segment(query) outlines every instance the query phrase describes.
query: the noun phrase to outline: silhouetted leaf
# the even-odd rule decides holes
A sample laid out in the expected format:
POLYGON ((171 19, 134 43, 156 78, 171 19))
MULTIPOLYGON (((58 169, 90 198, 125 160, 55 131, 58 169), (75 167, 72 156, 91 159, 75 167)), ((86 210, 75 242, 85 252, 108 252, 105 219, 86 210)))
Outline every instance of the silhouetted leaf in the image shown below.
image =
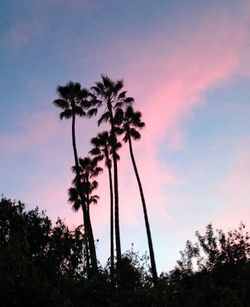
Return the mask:
POLYGON ((136 130, 133 128, 132 129, 131 127, 130 132, 131 137, 135 140, 139 140, 141 137, 140 133, 136 130))
POLYGON ((71 118, 72 114, 72 110, 70 109, 66 109, 66 110, 60 113, 60 119, 66 118, 67 119, 71 118))
POLYGON ((101 154, 101 150, 97 147, 94 148, 89 151, 90 154, 96 156, 96 155, 100 155, 101 154))
POLYGON ((65 100, 61 99, 57 99, 53 101, 53 104, 60 108, 65 109, 69 108, 69 103, 65 100))
POLYGON ((94 108, 90 109, 87 113, 88 118, 89 117, 96 116, 98 110, 96 109, 98 108, 94 108))
POLYGON ((124 91, 122 92, 118 95, 118 99, 122 99, 126 97, 126 95, 127 91, 124 91))
POLYGON ((134 102, 134 98, 130 97, 127 97, 124 101, 127 103, 133 103, 134 102))
POLYGON ((99 118, 98 122, 98 126, 103 122, 107 122, 109 119, 109 112, 108 111, 104 113, 103 113, 101 117, 99 118))

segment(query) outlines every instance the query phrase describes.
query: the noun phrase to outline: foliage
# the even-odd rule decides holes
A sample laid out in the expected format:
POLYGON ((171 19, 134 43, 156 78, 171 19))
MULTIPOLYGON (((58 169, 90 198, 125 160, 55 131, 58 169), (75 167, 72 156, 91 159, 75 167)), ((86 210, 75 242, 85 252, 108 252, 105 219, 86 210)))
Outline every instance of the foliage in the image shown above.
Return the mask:
POLYGON ((26 211, 23 203, 2 198, 0 202, 0 292, 1 306, 118 306, 171 306, 175 307, 186 306, 215 306, 224 307, 249 306, 250 280, 250 237, 242 223, 238 229, 225 233, 221 230, 214 231, 213 227, 209 224, 204 235, 196 233, 198 242, 194 244, 188 241, 174 270, 168 273, 160 274, 158 287, 153 287, 148 262, 149 258, 146 254, 142 257, 132 250, 122 254, 121 270, 122 274, 117 275, 116 288, 111 287, 109 264, 104 268, 99 267, 98 274, 88 277, 85 272, 83 256, 84 236, 81 226, 71 231, 59 218, 54 226, 45 212, 41 212, 37 209, 26 211))
POLYGON ((54 227, 44 212, 39 212, 38 208, 27 212, 24 205, 20 202, 13 202, 3 197, 0 202, 0 296, 1 306, 23 306, 22 302, 26 302, 25 306, 32 306, 36 305, 41 306, 67 306, 63 303, 68 299, 64 295, 64 289, 69 279, 78 280, 82 274, 82 266, 83 234, 80 227, 72 231, 59 219, 54 227))
POLYGON ((206 232, 203 236, 197 231, 196 235, 198 242, 193 244, 189 241, 187 241, 185 250, 181 254, 181 258, 177 263, 176 268, 168 274, 163 274, 161 277, 162 286, 166 292, 167 302, 172 306, 238 306, 250 306, 249 300, 250 286, 250 247, 249 234, 245 230, 245 226, 242 222, 238 229, 224 233, 221 229, 215 231, 210 223, 207 227, 206 232))

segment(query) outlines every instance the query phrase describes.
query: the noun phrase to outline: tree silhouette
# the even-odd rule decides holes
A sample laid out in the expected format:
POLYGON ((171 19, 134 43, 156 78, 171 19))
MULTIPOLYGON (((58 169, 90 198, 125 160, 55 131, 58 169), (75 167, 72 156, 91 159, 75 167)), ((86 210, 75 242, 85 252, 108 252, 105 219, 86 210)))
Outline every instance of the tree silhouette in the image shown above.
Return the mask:
POLYGON ((121 262, 121 243, 120 238, 119 215, 119 199, 118 178, 117 155, 116 150, 117 152, 116 143, 117 145, 116 129, 114 119, 114 111, 118 110, 127 105, 132 103, 135 99, 126 96, 126 91, 122 91, 123 87, 123 80, 113 81, 109 77, 101 75, 102 81, 100 82, 96 82, 95 85, 91 88, 96 98, 96 103, 98 107, 103 105, 106 107, 104 112, 101 116, 98 121, 98 125, 104 122, 110 122, 110 135, 112 150, 113 167, 114 177, 114 193, 115 229, 116 249, 117 259, 117 265, 119 266, 121 262))
POLYGON ((141 120, 141 116, 142 116, 141 112, 135 112, 132 106, 128 106, 124 113, 121 109, 116 111, 115 118, 115 122, 121 125, 119 130, 119 134, 123 134, 124 136, 123 138, 124 142, 128 142, 129 146, 130 155, 134 170, 138 185, 140 193, 143 210, 145 224, 148 242, 148 246, 149 250, 151 265, 153 281, 154 285, 156 286, 158 280, 154 252, 152 239, 150 227, 147 210, 146 203, 141 181, 135 159, 133 151, 132 143, 132 139, 134 140, 138 140, 142 137, 138 130, 142 129, 146 124, 141 120))
MULTIPOLYGON (((113 284, 114 278, 114 216, 113 191, 112 168, 112 163, 111 159, 112 149, 110 137, 109 133, 107 131, 103 131, 105 132, 100 133, 95 137, 91 139, 91 143, 94 147, 91 149, 90 154, 95 157, 98 161, 103 161, 101 160, 105 159, 105 166, 107 167, 108 171, 109 182, 110 198, 110 265, 111 281, 113 284)), ((117 150, 120 145, 120 143, 117 144, 117 150)), ((118 155, 116 153, 117 157, 118 159, 118 155)))
POLYGON ((86 116, 85 109, 88 109, 91 105, 89 99, 89 92, 85 89, 81 87, 80 83, 75 83, 71 81, 65 86, 57 86, 57 92, 60 98, 53 101, 54 105, 64 110, 60 114, 60 118, 72 119, 72 143, 74 158, 76 174, 76 187, 78 191, 81 201, 82 208, 84 213, 84 226, 89 245, 91 261, 92 265, 95 270, 97 269, 97 261, 94 240, 93 232, 91 224, 87 210, 85 199, 81 189, 80 176, 78 156, 76 142, 75 124, 76 120, 76 116, 86 116))
MULTIPOLYGON (((93 178, 98 176, 103 169, 97 166, 97 160, 89 157, 83 158, 85 159, 79 158, 79 166, 80 184, 81 192, 84 197, 85 205, 87 209, 85 215, 86 213, 91 224, 90 211, 90 206, 93 202, 93 204, 97 204, 99 197, 98 195, 93 195, 93 191, 97 189, 99 183, 95 180, 93 178)), ((77 179, 76 181, 77 175, 73 181, 73 185, 68 191, 69 198, 68 201, 73 204, 72 209, 77 212, 82 207, 81 198, 77 188, 76 189, 77 179)), ((89 272, 90 267, 89 262, 89 245, 88 240, 85 243, 86 249, 85 247, 86 265, 88 272, 89 272)), ((75 167, 73 167, 73 171, 76 173, 75 167)), ((83 211, 83 218, 84 216, 84 209, 83 211)))

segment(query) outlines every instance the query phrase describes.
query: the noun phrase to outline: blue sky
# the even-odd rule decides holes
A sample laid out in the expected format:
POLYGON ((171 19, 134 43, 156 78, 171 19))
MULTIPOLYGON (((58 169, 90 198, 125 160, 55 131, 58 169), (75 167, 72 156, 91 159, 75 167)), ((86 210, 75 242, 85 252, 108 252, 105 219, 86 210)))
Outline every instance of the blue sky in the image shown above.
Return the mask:
MULTIPOLYGON (((146 123, 141 142, 134 145, 145 188, 159 270, 167 270, 173 267, 187 239, 192 238, 195 230, 203 230, 209 221, 226 230, 237 226, 241 220, 248 222, 250 215, 250 109, 249 105, 250 63, 250 6, 248 1, 134 1, 94 0, 8 1, 2 0, 0 6, 0 54, 1 76, 0 89, 1 95, 0 166, 1 170, 0 179, 1 192, 7 197, 20 199, 33 209, 36 205, 46 210, 53 221, 58 216, 63 217, 70 226, 77 226, 82 220, 81 214, 73 213, 67 201, 67 191, 72 178, 70 168, 73 162, 70 135, 70 122, 58 120, 58 111, 51 103, 56 97, 56 85, 63 85, 70 80, 81 82, 83 86, 89 87, 99 80, 102 72, 114 79, 123 78, 129 94, 136 98, 135 108, 140 110, 146 123)), ((126 148, 123 148, 120 166, 122 250, 127 250, 134 242, 134 249, 143 253, 147 248, 139 196, 126 148)), ((100 202, 92 211, 95 235, 99 239, 98 254, 103 263, 108 256, 108 204, 106 171, 100 179, 100 202)), ((97 133, 98 129, 94 121, 85 120, 78 123, 78 147, 83 156, 90 150, 89 139, 97 133)))

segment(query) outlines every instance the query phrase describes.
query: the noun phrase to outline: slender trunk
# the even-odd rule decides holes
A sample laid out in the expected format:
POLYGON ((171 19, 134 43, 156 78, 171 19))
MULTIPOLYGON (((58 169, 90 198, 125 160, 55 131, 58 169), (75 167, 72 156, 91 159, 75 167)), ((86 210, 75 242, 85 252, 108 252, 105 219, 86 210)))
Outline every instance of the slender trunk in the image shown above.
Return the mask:
POLYGON ((111 165, 109 156, 108 151, 109 150, 105 149, 105 156, 106 162, 108 169, 109 180, 110 194, 110 266, 111 282, 112 286, 114 282, 114 223, 113 219, 114 215, 113 200, 113 185, 112 178, 111 165))
MULTIPOLYGON (((90 224, 91 230, 92 231, 91 219, 90 216, 90 197, 88 189, 86 195, 87 195, 86 199, 87 197, 86 206, 86 210, 87 220, 88 220, 90 224)), ((96 252, 95 245, 94 246, 95 257, 94 261, 92 256, 91 260, 92 266, 95 268, 97 264, 96 256, 96 252)), ((87 175, 87 180, 86 180, 87 182, 86 183, 89 188, 89 180, 87 175)), ((94 238, 93 237, 93 242, 94 242, 94 238)), ((93 232, 92 232, 92 236, 93 236, 93 232)), ((88 246, 90 245, 89 243, 88 246)), ((89 249, 90 251, 90 246, 89 249)))
POLYGON ((90 252, 91 262, 94 270, 97 270, 97 261, 95 247, 93 233, 91 222, 88 213, 87 215, 87 210, 85 201, 84 196, 81 190, 80 176, 79 167, 78 157, 76 144, 75 129, 75 115, 73 111, 72 120, 72 144, 73 148, 74 156, 76 171, 76 183, 77 189, 81 199, 82 206, 84 218, 84 226, 86 234, 87 240, 88 238, 88 243, 90 252))
POLYGON ((132 147, 132 143, 130 135, 129 135, 128 139, 129 143, 129 147, 130 153, 131 158, 135 173, 140 193, 142 204, 144 216, 146 230, 148 242, 149 251, 150 257, 152 274, 154 286, 156 286, 158 281, 156 265, 155 260, 153 245, 150 228, 148 216, 147 211, 146 204, 143 191, 141 182, 137 168, 134 156, 132 147))
POLYGON ((117 161, 115 145, 116 143, 116 137, 114 129, 114 122, 112 108, 111 102, 108 102, 108 109, 110 114, 111 134, 112 155, 113 160, 114 178, 114 187, 115 213, 115 232, 116 248, 117 262, 117 266, 120 267, 121 261, 121 247, 120 236, 119 215, 119 204, 118 183, 118 172, 117 161))
POLYGON ((89 249, 87 236, 86 235, 85 242, 85 255, 86 261, 85 259, 86 263, 86 268, 87 276, 89 276, 90 268, 90 264, 89 259, 90 261, 89 256, 89 249))

